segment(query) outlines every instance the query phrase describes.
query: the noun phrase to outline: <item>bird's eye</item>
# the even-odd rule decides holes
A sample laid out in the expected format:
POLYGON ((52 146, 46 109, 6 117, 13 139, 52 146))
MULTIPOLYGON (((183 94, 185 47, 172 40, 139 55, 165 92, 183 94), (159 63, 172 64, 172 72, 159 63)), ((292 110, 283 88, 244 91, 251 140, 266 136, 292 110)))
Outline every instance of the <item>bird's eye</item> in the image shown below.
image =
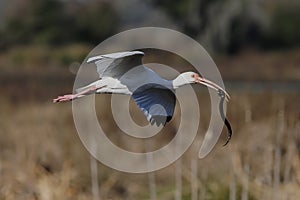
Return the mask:
POLYGON ((198 78, 200 76, 196 73, 194 73, 190 76, 193 78, 198 78))

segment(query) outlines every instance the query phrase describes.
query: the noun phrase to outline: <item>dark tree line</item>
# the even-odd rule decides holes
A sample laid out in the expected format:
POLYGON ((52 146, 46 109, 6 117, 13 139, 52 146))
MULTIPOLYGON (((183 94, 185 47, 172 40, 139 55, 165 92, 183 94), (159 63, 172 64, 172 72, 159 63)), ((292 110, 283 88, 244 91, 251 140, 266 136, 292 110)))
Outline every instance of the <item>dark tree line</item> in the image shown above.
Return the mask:
POLYGON ((15 14, 7 18, 0 32, 1 37, 0 46, 3 48, 19 44, 39 43, 51 45, 58 45, 75 42, 89 43, 94 44, 99 42, 109 36, 115 31, 118 22, 117 15, 110 4, 106 3, 94 3, 93 5, 77 4, 72 3, 67 4, 59 0, 28 0, 27 4, 19 9, 15 14))
POLYGON ((215 30, 207 33, 212 34, 211 41, 213 49, 228 53, 234 53, 247 46, 252 46, 264 49, 283 48, 300 47, 300 2, 294 1, 266 1, 266 5, 261 5, 265 1, 231 0, 163 0, 154 0, 155 4, 166 11, 173 19, 181 24, 185 32, 194 37, 205 34, 210 28, 215 30), (221 24, 221 28, 210 27, 215 23, 221 24), (230 10, 239 3, 238 11, 230 10), (225 34, 225 42, 220 39, 225 34), (190 14, 194 12, 196 14, 190 14))
MULTIPOLYGON (((273 7, 273 11, 267 13, 262 9, 255 7, 254 1, 240 0, 162 0, 145 1, 150 5, 165 12, 174 23, 178 27, 190 36, 200 41, 208 41, 213 49, 225 53, 234 53, 247 46, 253 46, 266 49, 275 48, 287 48, 300 46, 300 6, 296 3, 292 4, 288 3, 278 3, 273 7), (233 3, 238 3, 238 9, 233 9, 236 5, 233 3)), ((15 45, 26 44, 39 43, 50 45, 58 45, 72 43, 82 43, 97 44, 111 35, 117 33, 120 29, 120 17, 115 8, 118 4, 111 1, 89 0, 84 1, 50 0, 23 0, 25 3, 6 19, 0 29, 0 49, 10 48, 15 45)))

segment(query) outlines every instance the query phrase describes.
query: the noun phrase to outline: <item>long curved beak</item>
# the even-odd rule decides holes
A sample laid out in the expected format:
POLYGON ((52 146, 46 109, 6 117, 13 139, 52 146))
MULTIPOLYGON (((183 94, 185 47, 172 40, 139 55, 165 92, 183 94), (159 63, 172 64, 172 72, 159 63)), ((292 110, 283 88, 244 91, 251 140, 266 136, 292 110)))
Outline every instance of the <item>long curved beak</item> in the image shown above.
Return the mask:
POLYGON ((222 91, 225 95, 226 101, 229 101, 230 97, 228 93, 221 87, 215 83, 211 81, 201 77, 195 77, 195 82, 198 83, 202 84, 217 91, 222 91))

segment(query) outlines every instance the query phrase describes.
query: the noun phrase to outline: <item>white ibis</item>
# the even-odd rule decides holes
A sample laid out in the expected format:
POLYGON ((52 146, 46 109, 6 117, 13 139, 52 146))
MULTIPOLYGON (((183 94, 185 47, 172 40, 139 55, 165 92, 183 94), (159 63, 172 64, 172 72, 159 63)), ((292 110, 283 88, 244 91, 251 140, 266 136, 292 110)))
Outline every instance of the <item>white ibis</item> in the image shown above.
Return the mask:
POLYGON ((225 90, 213 82, 201 77, 196 72, 185 72, 181 74, 173 80, 168 80, 164 79, 147 67, 143 66, 142 59, 144 52, 140 51, 129 51, 96 56, 88 58, 87 63, 95 63, 97 67, 97 71, 100 79, 84 87, 77 89, 77 93, 73 94, 67 94, 53 99, 54 104, 56 102, 70 101, 84 96, 90 94, 95 93, 99 94, 104 93, 122 94, 131 95, 136 103, 145 115, 147 119, 152 125, 155 123, 159 126, 160 124, 164 125, 171 120, 173 115, 176 101, 174 90, 186 84, 195 84, 199 83, 218 91, 221 98, 220 105, 220 109, 221 115, 229 131, 228 143, 232 131, 229 123, 226 119, 223 112, 223 103, 224 99, 229 100, 229 95, 225 90))

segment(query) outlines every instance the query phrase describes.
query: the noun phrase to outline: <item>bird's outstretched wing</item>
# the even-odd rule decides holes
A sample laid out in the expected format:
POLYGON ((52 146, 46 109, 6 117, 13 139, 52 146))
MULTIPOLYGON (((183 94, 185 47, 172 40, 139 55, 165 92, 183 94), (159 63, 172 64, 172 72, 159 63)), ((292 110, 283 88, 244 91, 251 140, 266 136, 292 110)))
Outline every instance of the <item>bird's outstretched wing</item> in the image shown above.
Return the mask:
POLYGON ((140 51, 129 51, 127 52, 121 52, 115 53, 96 56, 88 58, 87 63, 95 63, 97 67, 97 71, 99 75, 100 78, 107 77, 119 78, 125 73, 131 69, 140 65, 142 65, 142 58, 144 55, 144 53, 140 51))
POLYGON ((171 120, 173 115, 176 101, 176 97, 175 95, 171 90, 158 88, 151 88, 147 89, 144 89, 140 91, 138 90, 133 93, 132 96, 134 100, 141 110, 142 110, 146 117, 149 122, 153 125, 154 123, 158 126, 162 124, 163 125, 164 125, 171 120))

